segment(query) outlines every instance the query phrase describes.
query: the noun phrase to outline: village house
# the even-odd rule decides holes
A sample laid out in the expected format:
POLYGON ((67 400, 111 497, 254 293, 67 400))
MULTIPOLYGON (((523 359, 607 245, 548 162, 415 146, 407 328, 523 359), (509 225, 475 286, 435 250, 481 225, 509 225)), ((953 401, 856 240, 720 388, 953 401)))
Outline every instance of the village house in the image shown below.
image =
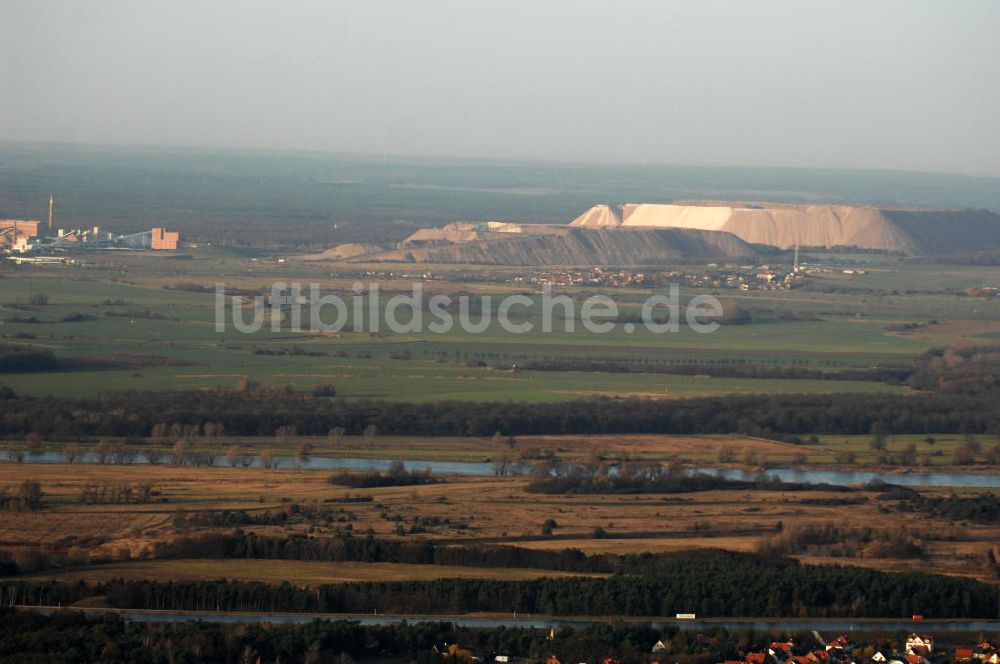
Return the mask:
POLYGON ((790 655, 794 647, 794 642, 790 640, 786 642, 772 642, 768 649, 768 654, 774 657, 780 654, 786 655, 786 657, 790 655))
POLYGON ((933 652, 933 637, 926 635, 921 635, 914 633, 908 636, 905 643, 905 651, 907 655, 919 655, 925 657, 933 652))
POLYGON ((885 653, 881 651, 877 651, 871 656, 871 661, 880 664, 907 664, 901 656, 891 653, 885 653))

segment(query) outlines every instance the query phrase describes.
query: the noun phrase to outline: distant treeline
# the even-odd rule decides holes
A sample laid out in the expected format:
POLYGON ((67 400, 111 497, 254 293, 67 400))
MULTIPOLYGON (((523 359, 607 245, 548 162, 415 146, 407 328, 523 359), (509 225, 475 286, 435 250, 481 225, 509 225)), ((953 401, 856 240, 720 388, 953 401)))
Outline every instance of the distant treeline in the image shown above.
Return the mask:
POLYGON ((341 530, 333 537, 272 536, 238 530, 232 534, 206 533, 178 538, 158 545, 154 553, 154 558, 275 559, 338 562, 350 561, 494 568, 524 568, 583 573, 617 573, 641 574, 655 570, 661 562, 681 557, 683 553, 637 554, 601 554, 587 555, 577 549, 551 550, 536 550, 519 547, 476 545, 452 546, 438 545, 428 542, 413 542, 354 536, 350 531, 341 530))
POLYGON ((439 483, 441 479, 433 475, 430 468, 419 470, 407 470, 402 462, 394 460, 385 473, 370 471, 359 473, 344 471, 339 472, 329 477, 328 481, 334 485, 356 488, 369 488, 403 486, 412 486, 439 483))
POLYGON ((1000 392, 1000 345, 958 348, 934 348, 921 356, 918 367, 908 379, 908 384, 915 389, 954 393, 977 394, 1000 392))
POLYGON ((208 422, 221 422, 228 436, 271 436, 282 427, 293 426, 299 435, 323 436, 340 427, 348 434, 360 434, 373 425, 379 434, 399 435, 488 436, 498 431, 505 435, 635 433, 698 434, 734 433, 786 439, 795 442, 797 436, 816 434, 869 434, 875 426, 890 434, 957 433, 995 433, 1000 431, 1000 400, 993 395, 947 394, 907 395, 879 394, 790 395, 732 395, 670 400, 627 398, 595 398, 552 403, 446 401, 431 403, 415 403, 317 398, 285 391, 254 393, 220 391, 128 392, 90 398, 7 398, 0 413, 0 437, 33 433, 49 439, 71 440, 94 436, 148 437, 156 424, 203 425, 208 422))
POLYGON ((24 346, 0 344, 0 373, 21 373, 47 371, 53 371, 59 369, 59 361, 51 351, 24 346))
POLYGON ((703 473, 690 473, 685 470, 662 466, 657 463, 629 463, 619 466, 616 474, 601 471, 606 469, 585 464, 567 465, 556 462, 537 464, 534 469, 536 476, 526 489, 531 492, 553 494, 560 493, 603 494, 686 493, 703 491, 771 489, 792 491, 851 492, 851 487, 825 484, 785 483, 775 477, 766 477, 755 480, 735 480, 703 473))
POLYGON ((946 518, 953 521, 970 521, 978 523, 995 524, 1000 522, 1000 497, 992 493, 981 493, 974 496, 961 496, 953 495, 946 497, 937 497, 917 495, 899 505, 898 509, 905 511, 917 511, 933 516, 946 518))
POLYGON ((8 344, 0 344, 0 373, 32 373, 56 371, 93 370, 127 367, 154 366, 180 366, 190 364, 189 362, 160 356, 148 355, 120 354, 109 356, 90 358, 70 358, 58 357, 49 350, 31 347, 8 344))
POLYGON ((99 584, 8 581, 0 585, 0 595, 5 603, 68 605, 100 595, 110 606, 137 609, 365 613, 382 612, 428 614, 510 611, 551 615, 624 616, 661 616, 692 612, 705 617, 736 616, 784 617, 788 616, 898 618, 919 613, 931 618, 993 618, 999 610, 997 588, 971 579, 910 572, 888 573, 848 566, 807 566, 788 563, 775 564, 749 555, 727 554, 662 561, 653 575, 620 575, 604 578, 573 577, 515 581, 476 579, 330 584, 300 589, 288 583, 277 585, 256 582, 216 581, 113 581, 99 584))
MULTIPOLYGON (((536 550, 504 545, 449 545, 381 539, 372 536, 358 537, 343 528, 331 537, 304 537, 300 535, 263 535, 238 529, 232 533, 203 533, 179 537, 156 545, 152 556, 157 559, 197 558, 202 559, 260 559, 339 562, 347 561, 491 568, 522 568, 581 573, 614 573, 645 574, 655 571, 662 562, 690 555, 684 552, 629 554, 585 554, 578 549, 536 550)), ((80 563, 58 553, 18 550, 14 556, 0 551, 0 576, 11 576, 80 563)), ((237 521, 231 512, 229 518, 203 519, 196 515, 186 515, 181 519, 175 518, 175 524, 186 526, 225 526, 227 521, 237 521)), ((272 525, 286 522, 278 512, 252 516, 246 525, 272 525)))
POLYGON ((581 360, 530 360, 518 364, 519 369, 552 372, 565 371, 689 375, 700 375, 723 378, 840 380, 884 382, 896 384, 905 382, 911 373, 911 369, 886 367, 864 368, 846 368, 826 370, 794 365, 771 366, 751 363, 691 362, 669 364, 579 359, 581 360))
POLYGON ((831 557, 853 557, 910 559, 922 557, 927 553, 921 543, 905 528, 879 528, 839 525, 829 523, 815 524, 806 523, 796 525, 761 541, 758 546, 758 552, 771 556, 808 555, 821 555, 831 557))

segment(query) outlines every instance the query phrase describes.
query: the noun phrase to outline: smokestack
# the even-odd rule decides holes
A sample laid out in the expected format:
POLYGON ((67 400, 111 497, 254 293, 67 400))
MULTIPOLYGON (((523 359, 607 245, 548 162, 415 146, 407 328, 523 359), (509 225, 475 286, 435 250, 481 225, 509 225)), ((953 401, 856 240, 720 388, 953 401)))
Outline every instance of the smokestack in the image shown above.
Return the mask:
POLYGON ((53 223, 53 212, 54 196, 50 195, 49 207, 48 214, 48 234, 50 237, 52 233, 53 223))

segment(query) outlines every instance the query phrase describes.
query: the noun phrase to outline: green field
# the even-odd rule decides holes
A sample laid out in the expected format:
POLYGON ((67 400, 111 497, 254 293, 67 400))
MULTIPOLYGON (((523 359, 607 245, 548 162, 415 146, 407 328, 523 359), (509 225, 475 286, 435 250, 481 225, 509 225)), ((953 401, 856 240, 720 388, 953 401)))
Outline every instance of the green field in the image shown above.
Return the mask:
MULTIPOLYGON (((217 280, 258 293, 275 281, 320 282, 325 292, 344 293, 351 274, 330 278, 330 266, 267 263, 234 257, 221 258, 218 251, 206 248, 181 261, 140 254, 93 255, 86 266, 3 266, 0 295, 0 343, 46 349, 63 358, 114 360, 124 354, 155 357, 119 367, 39 373, 6 373, 0 379, 21 394, 83 396, 118 390, 178 390, 233 386, 242 375, 264 383, 307 391, 320 384, 334 384, 341 397, 425 401, 456 399, 554 401, 594 394, 613 394, 672 398, 696 395, 751 393, 899 391, 905 388, 877 381, 780 378, 776 374, 760 378, 671 374, 670 365, 746 365, 770 369, 792 366, 828 373, 847 368, 902 367, 932 346, 986 341, 1000 329, 998 308, 978 298, 958 297, 950 290, 928 290, 905 296, 831 292, 716 292, 721 299, 733 301, 752 315, 752 324, 723 326, 711 334, 699 334, 682 325, 680 331, 658 334, 641 327, 629 334, 619 322, 609 334, 588 333, 576 320, 574 332, 565 331, 566 320, 556 317, 553 332, 543 333, 538 305, 513 322, 530 322, 535 328, 528 334, 510 334, 495 321, 481 334, 468 333, 456 324, 448 333, 393 334, 381 323, 381 333, 343 331, 336 336, 265 328, 253 334, 241 334, 229 324, 223 333, 214 331, 215 295, 183 289, 190 283, 210 288, 217 280), (629 372, 522 369, 533 362, 623 362, 635 368, 629 372), (900 323, 932 321, 912 331, 898 332, 900 323), (28 305, 31 296, 46 295, 47 305, 28 305)), ((425 300, 432 292, 488 294, 494 313, 500 296, 518 291, 505 285, 473 287, 445 276, 425 285, 425 300)), ((948 289, 982 284, 991 274, 982 268, 951 266, 948 289)), ((624 315, 634 315, 651 290, 610 290, 624 315)), ((891 262, 863 277, 870 279, 937 270, 891 262)), ((383 303, 394 291, 409 289, 409 279, 395 279, 383 285, 383 303)), ((566 288, 562 290, 579 302, 598 290, 566 288)), ((682 288, 682 299, 708 292, 682 288)))

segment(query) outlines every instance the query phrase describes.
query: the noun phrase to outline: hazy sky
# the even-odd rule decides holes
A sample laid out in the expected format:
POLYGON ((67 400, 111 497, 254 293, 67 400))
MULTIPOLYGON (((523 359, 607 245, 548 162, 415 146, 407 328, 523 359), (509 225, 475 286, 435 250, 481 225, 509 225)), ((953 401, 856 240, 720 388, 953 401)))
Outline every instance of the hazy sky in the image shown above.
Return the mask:
POLYGON ((1000 3, 994 0, 720 1, 539 0, 305 1, 177 1, 0 0, 0 140, 214 146, 641 163, 821 166, 948 171, 1000 175, 1000 3))

